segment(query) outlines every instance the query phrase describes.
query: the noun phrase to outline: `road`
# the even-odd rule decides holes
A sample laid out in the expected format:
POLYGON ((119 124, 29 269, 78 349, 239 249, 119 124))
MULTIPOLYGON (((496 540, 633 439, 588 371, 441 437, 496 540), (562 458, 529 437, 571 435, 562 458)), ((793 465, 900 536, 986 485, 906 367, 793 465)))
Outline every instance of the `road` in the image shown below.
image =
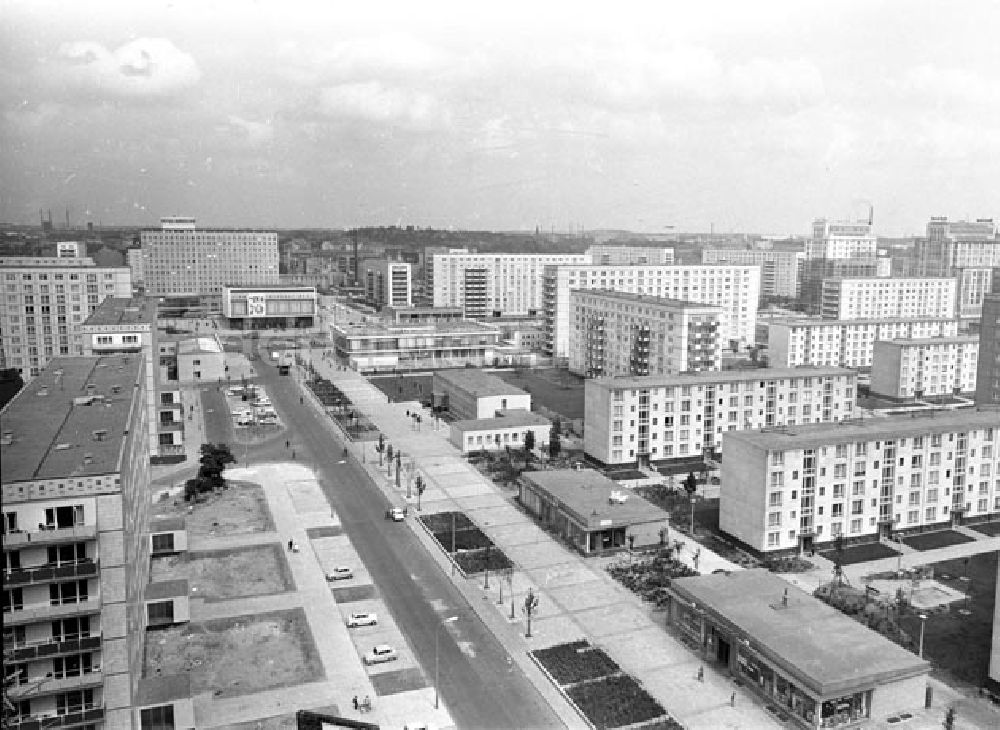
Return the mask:
POLYGON ((431 682, 434 676, 436 636, 440 628, 440 694, 459 728, 539 728, 564 727, 562 722, 472 609, 407 526, 384 519, 388 501, 353 457, 342 464, 342 444, 333 425, 307 405, 301 405, 296 377, 280 376, 268 360, 257 360, 257 375, 288 429, 278 441, 291 438, 298 461, 305 461, 317 471, 321 486, 390 611, 431 682), (441 629, 443 618, 457 614, 458 620, 441 629))

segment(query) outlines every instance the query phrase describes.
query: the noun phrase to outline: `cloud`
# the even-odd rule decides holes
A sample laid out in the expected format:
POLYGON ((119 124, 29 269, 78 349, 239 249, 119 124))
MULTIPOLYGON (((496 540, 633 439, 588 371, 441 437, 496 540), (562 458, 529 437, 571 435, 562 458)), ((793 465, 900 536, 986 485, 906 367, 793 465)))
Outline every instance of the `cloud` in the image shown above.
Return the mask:
POLYGON ((388 87, 377 81, 343 84, 322 89, 319 96, 321 111, 329 117, 367 121, 418 131, 425 131, 450 126, 450 115, 445 107, 432 95, 419 91, 388 87))
POLYGON ((197 84, 202 74, 192 56, 180 50, 169 40, 160 38, 139 38, 111 51, 101 44, 89 41, 77 41, 62 44, 59 49, 58 64, 52 72, 51 80, 58 85, 65 85, 73 90, 95 95, 119 98, 150 98, 167 97, 197 84))
POLYGON ((897 90, 904 96, 913 97, 923 103, 951 103, 996 105, 1000 104, 1000 82, 995 79, 988 79, 972 71, 955 68, 941 68, 928 64, 923 64, 907 70, 901 81, 895 84, 897 90))
POLYGON ((271 121, 257 122, 234 115, 228 115, 227 123, 220 126, 218 130, 228 138, 236 140, 248 147, 254 148, 262 146, 272 141, 274 137, 274 129, 271 121))

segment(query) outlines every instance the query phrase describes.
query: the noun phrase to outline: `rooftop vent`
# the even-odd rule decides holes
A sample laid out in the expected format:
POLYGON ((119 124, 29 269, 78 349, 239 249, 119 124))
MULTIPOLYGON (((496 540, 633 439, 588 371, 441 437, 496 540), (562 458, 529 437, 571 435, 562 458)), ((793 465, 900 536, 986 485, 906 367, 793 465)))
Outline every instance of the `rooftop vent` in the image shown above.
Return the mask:
POLYGON ((73 398, 73 404, 76 406, 91 406, 96 399, 92 394, 87 396, 82 396, 73 398))
POLYGON ((615 490, 610 493, 608 500, 609 504, 623 504, 628 500, 628 495, 622 492, 615 490))
POLYGON ((48 394, 48 389, 44 387, 42 387, 37 391, 36 395, 42 397, 47 396, 48 394))
POLYGON ((113 394, 118 394, 121 392, 122 388, 120 385, 112 385, 111 389, 113 394))
POLYGON ((83 459, 83 463, 86 465, 92 464, 94 459, 93 454, 89 453, 85 453, 83 459))
POLYGON ((105 441, 108 433, 107 429, 100 429, 92 432, 92 436, 94 441, 105 441))
POLYGON ((55 446, 55 450, 61 451, 70 449, 73 446, 69 443, 60 443, 55 446))
POLYGON ((88 394, 93 394, 96 390, 96 384, 92 383, 87 383, 85 387, 86 390, 88 394))
POLYGON ((13 431, 3 431, 0 435, 0 445, 9 446, 13 444, 13 431))

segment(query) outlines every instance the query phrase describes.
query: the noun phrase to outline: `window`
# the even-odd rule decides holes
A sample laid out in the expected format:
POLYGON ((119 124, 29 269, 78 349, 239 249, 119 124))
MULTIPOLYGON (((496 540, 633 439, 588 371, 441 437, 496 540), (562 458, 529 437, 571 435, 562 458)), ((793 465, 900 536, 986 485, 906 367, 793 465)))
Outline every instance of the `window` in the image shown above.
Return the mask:
POLYGON ((853 534, 860 533, 862 529, 862 519, 852 519, 850 523, 850 532, 853 534))
POLYGON ((75 505, 71 506, 64 506, 53 508, 46 508, 45 513, 45 525, 49 528, 62 528, 71 527, 84 524, 84 509, 82 505, 75 505))
POLYGON ((174 534, 172 533, 152 534, 152 553, 165 552, 170 552, 174 551, 174 534))
POLYGON ((858 515, 863 513, 863 500, 852 500, 851 507, 851 513, 854 515, 858 515))
POLYGON ((780 540, 780 532, 769 532, 767 536, 767 543, 768 547, 778 547, 780 540))
POLYGON ((50 598, 50 605, 55 606, 69 604, 86 601, 88 600, 88 580, 79 580, 56 584, 50 584, 49 588, 50 598))
POLYGON ((155 707, 142 709, 140 713, 141 723, 141 730, 174 730, 174 726, 173 704, 155 707))
POLYGON ((174 623, 174 606, 172 600, 147 603, 148 625, 159 625, 174 623))
POLYGON ((781 527, 781 512, 770 512, 768 515, 768 527, 781 527))
POLYGON ((62 715, 80 712, 86 709, 90 709, 94 708, 93 689, 67 692, 56 696, 56 700, 57 714, 62 715))
POLYGON ((936 507, 931 506, 925 509, 925 520, 929 522, 936 520, 936 507))

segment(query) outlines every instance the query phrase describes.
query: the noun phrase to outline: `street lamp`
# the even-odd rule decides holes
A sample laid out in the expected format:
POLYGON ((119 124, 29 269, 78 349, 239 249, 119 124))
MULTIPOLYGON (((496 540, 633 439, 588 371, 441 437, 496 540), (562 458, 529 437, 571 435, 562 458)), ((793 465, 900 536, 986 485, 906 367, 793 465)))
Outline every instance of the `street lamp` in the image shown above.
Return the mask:
POLYGON ((442 620, 435 633, 435 701, 434 705, 435 709, 439 709, 439 652, 440 630, 446 623, 451 623, 457 620, 459 616, 455 615, 442 620))
POLYGON ((919 618, 921 622, 920 627, 919 646, 918 657, 922 659, 923 652, 924 634, 925 622, 927 618, 927 614, 918 614, 918 618, 919 618))
POLYGON ((695 506, 696 500, 694 496, 691 496, 690 501, 691 508, 690 515, 690 531, 693 538, 694 536, 694 522, 695 506))

